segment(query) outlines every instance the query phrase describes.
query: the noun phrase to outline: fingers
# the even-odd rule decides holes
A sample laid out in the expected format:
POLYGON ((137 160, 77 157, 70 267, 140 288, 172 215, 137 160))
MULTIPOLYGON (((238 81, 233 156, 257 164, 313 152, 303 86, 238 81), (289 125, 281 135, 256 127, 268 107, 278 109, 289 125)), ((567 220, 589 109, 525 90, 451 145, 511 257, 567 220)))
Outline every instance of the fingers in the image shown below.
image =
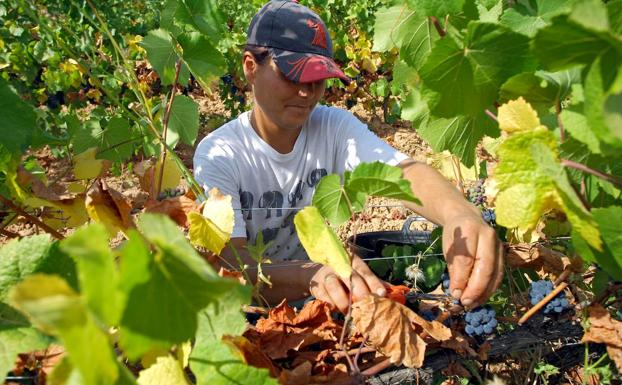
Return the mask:
POLYGON ((500 243, 493 229, 487 226, 480 229, 477 239, 477 249, 467 285, 461 298, 462 304, 467 307, 473 307, 486 302, 500 283, 502 275, 502 259, 499 255, 500 243))
POLYGON ((353 270, 351 279, 342 279, 338 276, 329 268, 325 267, 319 270, 312 279, 310 285, 310 291, 315 297, 332 305, 344 313, 346 313, 349 305, 349 296, 351 290, 353 302, 362 298, 370 293, 374 293, 381 296, 386 296, 386 289, 383 283, 360 258, 355 257, 353 261, 353 270))
POLYGON ((354 284, 353 292, 358 300, 369 293, 373 293, 382 297, 386 296, 387 292, 383 281, 377 277, 365 262, 359 256, 355 256, 352 263, 353 269, 353 286, 354 284))
MULTIPOLYGON (((471 234, 465 228, 459 227, 455 227, 452 234, 451 230, 447 233, 443 233, 443 243, 447 248, 445 252, 450 278, 450 282, 449 293, 456 299, 462 300, 464 292, 467 286, 475 262, 476 254, 478 247, 478 237, 471 234)), ((472 233, 477 234, 477 230, 472 233)))

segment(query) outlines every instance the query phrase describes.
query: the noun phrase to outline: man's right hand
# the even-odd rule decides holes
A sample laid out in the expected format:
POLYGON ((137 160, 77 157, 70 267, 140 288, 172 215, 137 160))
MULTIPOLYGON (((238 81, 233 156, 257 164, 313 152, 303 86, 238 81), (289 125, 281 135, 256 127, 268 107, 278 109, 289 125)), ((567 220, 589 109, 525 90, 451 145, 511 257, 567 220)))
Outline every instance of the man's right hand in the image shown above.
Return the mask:
POLYGON ((367 294, 373 293, 383 297, 386 296, 387 291, 383 282, 371 270, 368 266, 361 258, 354 256, 352 263, 353 270, 351 279, 341 279, 330 267, 326 266, 319 269, 313 276, 310 282, 310 291, 313 296, 328 303, 345 314, 348 309, 350 290, 352 294, 353 301, 363 298, 367 294), (350 281, 353 285, 350 289, 350 281))

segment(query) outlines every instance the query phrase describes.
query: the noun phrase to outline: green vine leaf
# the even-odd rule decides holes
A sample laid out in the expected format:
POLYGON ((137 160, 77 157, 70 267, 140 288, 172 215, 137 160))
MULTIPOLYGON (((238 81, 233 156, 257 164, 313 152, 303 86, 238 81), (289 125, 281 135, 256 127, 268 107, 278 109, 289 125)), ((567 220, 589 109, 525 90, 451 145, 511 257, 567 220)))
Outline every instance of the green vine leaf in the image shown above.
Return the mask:
POLYGON ((118 275, 114 258, 108 245, 108 234, 106 228, 100 223, 81 228, 60 243, 60 249, 76 260, 81 293, 84 297, 84 302, 91 312, 103 323, 109 325, 116 325, 120 316, 121 308, 121 298, 117 290, 118 280, 118 275))
POLYGON ((466 0, 410 0, 413 4, 413 9, 420 10, 424 16, 433 16, 441 19, 448 15, 455 15, 461 13, 466 0))
POLYGON ((182 58, 203 89, 207 92, 211 92, 210 83, 220 75, 226 71, 225 58, 216 48, 209 39, 199 33, 184 33, 177 38, 183 50, 182 58))
POLYGON ((584 111, 592 132, 602 141, 616 148, 622 148, 622 130, 620 124, 620 114, 619 110, 621 101, 620 96, 622 93, 622 69, 619 65, 622 59, 622 55, 609 51, 596 59, 590 67, 585 80, 585 96, 584 111))
POLYGON ((514 76, 504 83, 500 90, 500 99, 504 102, 522 97, 540 113, 547 113, 548 109, 564 100, 571 93, 573 84, 580 83, 581 79, 580 69, 576 67, 571 69, 554 73, 543 71, 537 71, 534 73, 524 73, 514 76))
POLYGON ((181 141, 189 145, 194 145, 198 133, 199 125, 199 116, 198 105, 195 101, 188 97, 183 95, 176 95, 173 100, 170 113, 169 122, 169 129, 180 137, 181 141))
POLYGON ((268 370, 251 367, 244 363, 241 357, 237 354, 221 339, 225 336, 239 336, 246 330, 247 326, 245 317, 241 311, 242 305, 250 303, 251 297, 251 287, 237 284, 228 294, 226 298, 222 296, 219 301, 211 304, 200 312, 195 345, 189 360, 190 367, 196 376, 198 385, 228 384, 232 382, 243 385, 267 384, 272 385, 277 385, 278 381, 270 378, 268 370))
POLYGON ((327 220, 334 226, 339 226, 350 218, 354 213, 362 210, 368 196, 384 197, 405 200, 419 203, 418 199, 414 197, 409 181, 402 178, 403 172, 399 167, 391 166, 378 162, 362 163, 351 172, 346 172, 344 176, 344 185, 341 184, 339 175, 334 174, 328 175, 321 179, 314 194, 312 203, 327 220))
POLYGON ((603 270, 616 280, 622 280, 622 235, 619 230, 619 219, 622 215, 622 207, 616 206, 601 208, 596 208, 591 211, 600 229, 604 245, 602 251, 598 251, 592 248, 583 238, 579 232, 573 231, 572 237, 572 241, 578 252, 585 260, 597 263, 601 266, 603 270))
POLYGON ((483 112, 475 116, 458 116, 451 118, 441 118, 429 121, 424 125, 420 126, 417 131, 430 145, 435 152, 440 152, 447 150, 451 153, 459 157, 463 164, 467 167, 472 167, 475 162, 475 152, 477 145, 483 137, 487 136, 492 137, 499 137, 499 131, 492 119, 483 112))
POLYGON ((323 216, 330 221, 333 225, 338 226, 345 222, 351 217, 352 213, 350 206, 349 199, 343 186, 342 186, 340 177, 336 174, 332 174, 326 176, 321 179, 317 186, 312 200, 312 204, 317 207, 323 216))
POLYGON ((516 32, 523 34, 530 37, 534 37, 539 30, 549 25, 553 17, 570 12, 572 6, 573 0, 535 0, 537 1, 523 2, 519 1, 512 7, 506 10, 501 17, 500 23, 516 32))
POLYGON ((8 83, 4 78, 0 78, 0 109, 3 113, 2 123, 0 123, 0 136, 3 138, 0 147, 5 148, 8 152, 20 156, 31 143, 37 126, 36 121, 36 115, 34 109, 20 98, 11 88, 8 83))
POLYGON ((27 314, 35 325, 46 332, 59 336, 69 354, 71 362, 77 369, 84 383, 93 384, 115 384, 119 378, 124 377, 120 373, 122 369, 109 342, 109 336, 95 322, 82 302, 80 297, 61 277, 36 274, 29 277, 13 287, 10 294, 10 301, 17 308, 27 314))
POLYGON ((611 50, 622 54, 622 38, 610 32, 606 6, 599 0, 581 0, 576 3, 571 13, 553 18, 551 25, 539 30, 533 41, 533 50, 534 54, 545 68, 551 71, 559 71, 578 65, 589 65, 598 57, 611 50))
POLYGON ((388 165, 377 161, 370 163, 362 163, 355 168, 346 182, 346 190, 354 206, 362 208, 366 200, 367 196, 383 197, 404 200, 421 204, 419 200, 413 195, 410 182, 407 180, 403 179, 403 172, 401 168, 388 165))
POLYGON ((400 58, 407 64, 416 69, 420 68, 431 49, 434 42, 440 38, 430 19, 422 14, 414 11, 410 9, 403 4, 399 4, 388 8, 379 9, 376 14, 376 22, 374 30, 374 41, 373 50, 378 51, 387 51, 394 47, 398 47, 400 51, 400 58))
MULTIPOLYGON (((160 29, 150 31, 141 43, 147 52, 147 56, 150 63, 159 75, 163 85, 171 85, 175 79, 176 64, 179 59, 176 49, 176 43, 168 30, 160 29)), ((189 72, 187 67, 182 65, 179 77, 179 84, 186 84, 189 79, 189 72)))
POLYGON ((4 382, 6 373, 15 367, 15 361, 19 353, 24 353, 44 348, 54 341, 53 339, 43 334, 31 326, 27 319, 21 313, 4 303, 0 301, 0 382, 4 382))
POLYGON ((529 40, 526 36, 513 32, 506 28, 496 24, 476 22, 469 22, 464 41, 456 39, 450 35, 436 42, 420 71, 424 87, 424 96, 427 101, 432 114, 441 117, 453 118, 457 115, 477 116, 497 100, 499 87, 513 75, 531 70, 533 66, 529 50, 529 40))
POLYGON ((575 230, 594 248, 601 249, 602 245, 597 224, 578 198, 569 181, 566 173, 559 161, 556 136, 545 127, 541 125, 536 113, 522 98, 507 103, 500 107, 498 116, 500 128, 510 135, 498 148, 499 162, 495 169, 494 178, 499 189, 496 201, 497 222, 506 227, 527 231, 535 228, 542 215, 551 210, 557 209, 564 212, 575 230))
POLYGON ((51 237, 47 234, 41 234, 24 238, 20 240, 15 239, 0 248, 0 301, 6 301, 10 288, 28 276, 37 273, 55 274, 66 280, 73 288, 77 287, 77 283, 75 263, 70 257, 61 252, 58 248, 58 243, 52 242, 51 237))
POLYGON ((155 251, 151 253, 147 252, 148 248, 143 246, 134 247, 123 251, 123 266, 121 278, 127 297, 127 303, 121 321, 121 344, 130 358, 137 359, 153 348, 169 349, 172 345, 182 343, 194 337, 197 326, 197 313, 210 303, 216 301, 237 283, 233 281, 218 277, 212 269, 197 253, 170 219, 161 215, 143 214, 139 219, 138 226, 155 251), (126 275, 132 272, 139 272, 140 281, 126 275), (141 254, 129 254, 129 250, 138 251, 142 250, 141 254))

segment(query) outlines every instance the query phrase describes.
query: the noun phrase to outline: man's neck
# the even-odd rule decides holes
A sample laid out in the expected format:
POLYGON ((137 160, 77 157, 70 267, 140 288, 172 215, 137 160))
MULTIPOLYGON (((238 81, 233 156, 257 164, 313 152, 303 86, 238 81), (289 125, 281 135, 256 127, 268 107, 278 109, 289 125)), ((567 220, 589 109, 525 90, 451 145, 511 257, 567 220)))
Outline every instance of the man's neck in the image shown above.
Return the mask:
POLYGON ((269 120, 258 106, 254 106, 251 112, 250 117, 251 124, 256 133, 268 144, 281 154, 286 154, 291 152, 301 131, 302 127, 295 129, 285 129, 278 126, 269 120))

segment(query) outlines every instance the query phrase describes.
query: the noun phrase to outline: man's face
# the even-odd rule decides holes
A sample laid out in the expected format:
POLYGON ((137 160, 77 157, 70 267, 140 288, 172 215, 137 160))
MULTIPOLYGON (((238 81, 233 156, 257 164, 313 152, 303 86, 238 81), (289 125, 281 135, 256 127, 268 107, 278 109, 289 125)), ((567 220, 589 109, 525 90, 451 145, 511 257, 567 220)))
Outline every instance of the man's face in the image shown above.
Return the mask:
POLYGON ((247 74, 247 78, 253 86, 255 101, 269 120, 280 128, 293 130, 298 129, 304 124, 313 109, 325 92, 325 80, 309 83, 295 83, 287 79, 270 57, 261 65, 255 65, 252 75, 247 74))

